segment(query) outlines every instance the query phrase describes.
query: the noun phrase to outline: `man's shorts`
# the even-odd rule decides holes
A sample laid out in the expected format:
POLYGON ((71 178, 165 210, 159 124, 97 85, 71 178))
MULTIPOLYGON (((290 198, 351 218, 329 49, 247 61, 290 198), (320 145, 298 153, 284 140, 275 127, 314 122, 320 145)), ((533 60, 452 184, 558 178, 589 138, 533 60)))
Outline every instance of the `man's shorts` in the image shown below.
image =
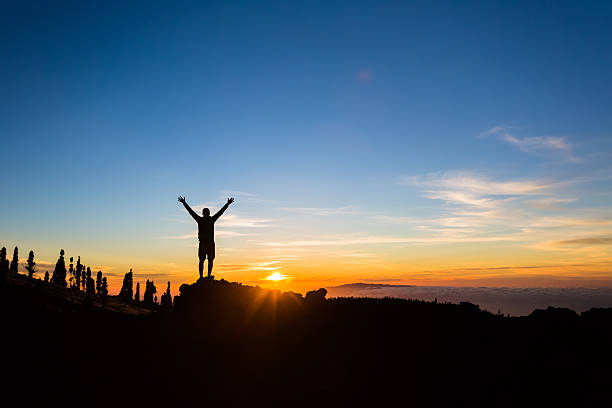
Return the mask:
POLYGON ((209 261, 214 259, 215 257, 215 242, 213 241, 200 241, 199 243, 199 247, 198 254, 200 259, 203 260, 207 257, 208 257, 209 261))

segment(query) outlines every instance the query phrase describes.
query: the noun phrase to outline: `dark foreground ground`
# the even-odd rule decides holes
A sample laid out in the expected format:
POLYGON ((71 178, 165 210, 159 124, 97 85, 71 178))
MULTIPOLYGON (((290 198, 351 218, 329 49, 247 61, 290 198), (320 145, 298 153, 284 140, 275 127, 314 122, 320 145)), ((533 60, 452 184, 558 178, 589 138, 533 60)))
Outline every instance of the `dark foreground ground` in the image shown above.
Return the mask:
POLYGON ((66 289, 53 288, 43 282, 19 284, 9 280, 0 285, 0 305, 2 348, 2 397, 6 402, 16 396, 21 403, 34 402, 90 406, 196 406, 343 406, 354 402, 359 405, 426 406, 612 406, 612 309, 593 309, 579 315, 567 309, 538 310, 528 317, 510 318, 485 312, 471 304, 446 304, 396 299, 344 298, 324 299, 321 293, 303 296, 207 279, 193 285, 183 285, 172 310, 151 312, 137 305, 118 305, 112 298, 104 309, 99 302, 80 301, 66 289))

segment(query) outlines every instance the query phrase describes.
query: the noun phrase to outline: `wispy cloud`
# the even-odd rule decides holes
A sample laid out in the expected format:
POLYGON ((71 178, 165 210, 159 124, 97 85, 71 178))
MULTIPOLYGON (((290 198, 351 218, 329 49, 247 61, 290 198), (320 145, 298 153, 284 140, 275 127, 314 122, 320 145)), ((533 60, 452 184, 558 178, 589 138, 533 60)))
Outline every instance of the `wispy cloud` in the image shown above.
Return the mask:
POLYGON ((220 193, 220 199, 222 200, 228 197, 235 197, 238 202, 244 200, 252 202, 263 203, 273 203, 276 201, 263 198, 257 194, 242 191, 232 190, 225 190, 220 193))
MULTIPOLYGON (((255 234, 241 232, 221 229, 217 229, 214 234, 218 237, 227 237, 248 236, 254 236, 255 234)), ((193 239, 193 240, 197 239, 197 232, 192 232, 194 233, 183 234, 171 236, 165 236, 161 237, 162 239, 179 240, 193 239)))
POLYGON ((359 209, 359 207, 350 205, 351 206, 337 207, 291 207, 280 208, 280 210, 291 212, 304 215, 322 216, 343 215, 353 215, 363 213, 359 209))
POLYGON ((564 240, 557 241, 550 243, 554 246, 593 246, 608 245, 612 245, 612 236, 602 236, 600 237, 594 237, 580 238, 564 240))
POLYGON ((469 172, 446 172, 444 173, 432 173, 425 176, 419 176, 407 178, 403 180, 403 184, 415 184, 418 186, 435 188, 435 191, 452 191, 467 194, 472 194, 481 196, 490 195, 539 195, 545 193, 554 183, 532 180, 495 181, 475 173, 469 172))
POLYGON ((402 216, 380 215, 374 215, 370 217, 373 221, 377 223, 400 224, 414 224, 422 221, 415 217, 402 216))
POLYGON ((470 214, 460 214, 456 213, 453 215, 489 216, 493 216, 495 210, 500 208, 504 202, 510 202, 520 197, 546 195, 553 186, 553 183, 536 180, 518 180, 500 181, 492 180, 477 174, 468 172, 449 172, 445 173, 434 173, 423 176, 410 177, 402 180, 400 184, 416 186, 421 189, 425 198, 440 200, 464 208, 472 209, 470 214))
POLYGON ((606 239, 583 239, 588 234, 606 234, 612 225, 612 208, 600 208, 561 207, 560 204, 577 202, 576 193, 571 191, 578 184, 583 189, 588 180, 547 181, 534 179, 508 180, 494 180, 472 172, 447 172, 407 178, 403 179, 401 184, 413 186, 421 190, 423 197, 434 200, 442 201, 443 205, 437 208, 441 215, 424 219, 413 228, 438 242, 477 242, 483 237, 495 240, 506 239, 517 242, 531 249, 564 251, 569 254, 588 253, 590 257, 608 257, 606 239), (565 240, 554 239, 562 229, 565 240))
POLYGON ((362 237, 339 237, 331 239, 323 239, 301 240, 282 242, 259 242, 258 245, 274 247, 291 247, 293 248, 319 246, 345 246, 369 244, 434 244, 464 242, 483 242, 506 241, 517 240, 517 238, 509 236, 487 236, 462 238, 434 237, 407 237, 385 236, 366 236, 362 237))
POLYGON ((237 214, 228 214, 219 219, 218 224, 225 227, 240 227, 255 228, 270 227, 272 220, 268 219, 256 218, 250 218, 241 216, 237 214))
POLYGON ((233 272, 242 272, 265 271, 277 271, 281 269, 280 260, 269 261, 248 263, 224 264, 215 265, 216 268, 223 269, 224 273, 233 272))
POLYGON ((496 126, 480 134, 481 137, 493 135, 497 136, 502 140, 516 147, 520 150, 527 153, 548 152, 560 152, 570 161, 575 162, 579 162, 582 160, 574 155, 571 143, 564 137, 541 136, 529 137, 517 137, 510 133, 510 128, 505 126, 496 126))
POLYGON ((545 198, 540 198, 528 201, 527 204, 537 209, 547 211, 560 211, 564 209, 558 205, 570 203, 576 201, 576 197, 566 198, 547 197, 545 198))

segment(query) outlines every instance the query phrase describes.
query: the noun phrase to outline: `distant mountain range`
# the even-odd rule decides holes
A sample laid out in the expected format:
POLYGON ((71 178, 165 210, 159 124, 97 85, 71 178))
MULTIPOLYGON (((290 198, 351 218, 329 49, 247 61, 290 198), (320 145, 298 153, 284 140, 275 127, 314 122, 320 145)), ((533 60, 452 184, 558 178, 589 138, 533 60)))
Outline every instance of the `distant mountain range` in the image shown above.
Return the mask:
POLYGON ((457 303, 465 301, 480 305, 481 308, 494 313, 500 311, 505 314, 516 316, 528 315, 536 309, 544 309, 549 306, 569 308, 579 313, 595 307, 612 307, 612 288, 530 288, 431 286, 399 285, 379 283, 353 283, 332 287, 327 287, 329 297, 392 297, 421 300, 457 303))

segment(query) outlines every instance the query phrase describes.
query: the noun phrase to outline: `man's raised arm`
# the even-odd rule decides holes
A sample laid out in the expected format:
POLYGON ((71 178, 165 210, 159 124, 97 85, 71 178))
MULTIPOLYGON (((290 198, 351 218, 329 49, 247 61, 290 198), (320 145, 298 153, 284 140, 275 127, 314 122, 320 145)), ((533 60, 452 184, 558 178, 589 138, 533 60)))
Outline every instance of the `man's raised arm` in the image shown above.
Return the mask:
POLYGON ((185 197, 178 196, 178 201, 182 203, 191 216, 197 221, 198 221, 200 217, 198 216, 186 202, 185 197))
POLYGON ((227 203, 212 217, 215 222, 225 211, 229 206, 230 204, 234 202, 234 198, 232 197, 233 198, 228 198, 227 203))

